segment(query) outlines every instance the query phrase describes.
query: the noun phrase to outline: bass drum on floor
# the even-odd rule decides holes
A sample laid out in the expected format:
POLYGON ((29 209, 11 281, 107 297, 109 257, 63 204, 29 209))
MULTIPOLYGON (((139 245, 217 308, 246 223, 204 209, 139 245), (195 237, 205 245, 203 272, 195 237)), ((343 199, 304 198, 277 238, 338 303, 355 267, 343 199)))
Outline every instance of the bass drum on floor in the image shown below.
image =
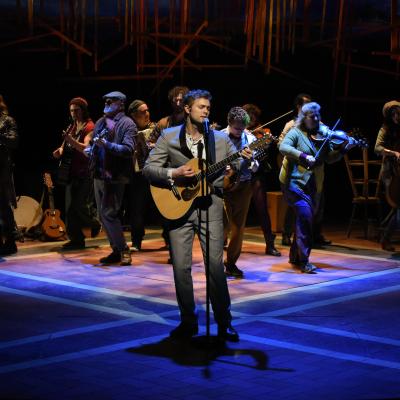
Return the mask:
POLYGON ((34 199, 30 197, 21 195, 17 197, 17 206, 14 210, 14 218, 18 229, 23 232, 27 231, 31 228, 39 225, 42 220, 43 216, 43 211, 39 203, 34 199))

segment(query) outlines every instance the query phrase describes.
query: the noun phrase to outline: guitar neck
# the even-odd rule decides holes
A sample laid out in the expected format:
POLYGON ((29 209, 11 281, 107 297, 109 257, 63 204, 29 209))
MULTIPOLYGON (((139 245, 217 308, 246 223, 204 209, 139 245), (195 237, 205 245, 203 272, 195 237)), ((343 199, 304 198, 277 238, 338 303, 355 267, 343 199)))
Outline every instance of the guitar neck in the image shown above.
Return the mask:
POLYGON ((49 187, 48 189, 49 205, 50 210, 53 211, 55 210, 54 199, 53 191, 52 188, 49 187))
MULTIPOLYGON (((241 157, 241 152, 242 150, 239 151, 235 153, 234 153, 228 157, 212 165, 208 168, 208 176, 209 176, 219 171, 224 168, 232 162, 240 157, 241 157)), ((246 147, 248 147, 252 150, 255 148, 260 147, 260 144, 266 144, 266 139, 262 138, 251 143, 246 147)))
POLYGON ((240 151, 233 154, 227 158, 210 166, 208 170, 208 175, 211 175, 219 171, 224 168, 232 162, 240 157, 240 151))

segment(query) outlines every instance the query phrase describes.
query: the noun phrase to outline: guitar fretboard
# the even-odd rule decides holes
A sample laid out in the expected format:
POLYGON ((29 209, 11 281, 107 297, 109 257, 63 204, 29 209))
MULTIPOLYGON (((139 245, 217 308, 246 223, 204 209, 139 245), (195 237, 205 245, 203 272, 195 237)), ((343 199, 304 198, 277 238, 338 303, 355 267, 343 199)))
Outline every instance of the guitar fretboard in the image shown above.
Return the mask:
MULTIPOLYGON (((219 171, 235 160, 241 157, 241 152, 242 150, 239 151, 235 153, 234 153, 223 160, 220 161, 208 167, 208 177, 219 171)), ((252 150, 256 148, 261 147, 266 144, 268 139, 269 141, 269 137, 265 136, 251 143, 246 147, 248 147, 252 150)), ((197 180, 201 178, 201 172, 196 175, 197 180)))

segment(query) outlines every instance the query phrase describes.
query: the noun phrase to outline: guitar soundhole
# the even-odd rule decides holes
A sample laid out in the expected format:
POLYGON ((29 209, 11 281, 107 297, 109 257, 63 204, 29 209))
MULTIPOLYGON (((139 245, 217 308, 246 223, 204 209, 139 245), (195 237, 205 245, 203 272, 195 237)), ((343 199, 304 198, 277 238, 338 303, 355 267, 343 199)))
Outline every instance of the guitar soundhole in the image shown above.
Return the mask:
POLYGON ((184 201, 188 201, 194 198, 197 194, 199 190, 199 185, 195 185, 197 186, 191 186, 187 187, 181 192, 181 196, 184 201))

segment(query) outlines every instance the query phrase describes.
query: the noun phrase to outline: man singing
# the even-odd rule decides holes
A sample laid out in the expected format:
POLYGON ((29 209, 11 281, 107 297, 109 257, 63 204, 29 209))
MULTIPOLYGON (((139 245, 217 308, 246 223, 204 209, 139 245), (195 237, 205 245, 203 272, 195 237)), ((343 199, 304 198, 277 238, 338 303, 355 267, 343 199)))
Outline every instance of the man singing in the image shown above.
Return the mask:
MULTIPOLYGON (((170 336, 177 339, 190 338, 198 333, 198 320, 196 312, 191 272, 192 262, 192 250, 194 234, 198 233, 204 257, 206 248, 206 209, 209 215, 209 253, 210 297, 215 319, 218 326, 218 338, 222 341, 239 341, 239 335, 231 325, 230 299, 223 264, 223 204, 222 197, 223 177, 222 172, 213 176, 210 183, 213 188, 213 193, 196 199, 187 213, 182 217, 171 222, 169 232, 176 293, 181 316, 181 324, 170 332, 170 336)), ((183 125, 163 130, 155 146, 146 162, 143 173, 151 182, 168 183, 173 183, 175 179, 183 177, 190 178, 195 176, 196 172, 192 167, 185 164, 192 158, 205 158, 204 143, 204 122, 210 114, 211 96, 209 92, 204 90, 192 90, 186 94, 183 101, 186 118, 183 125)), ((211 164, 218 162, 235 153, 235 149, 227 135, 220 132, 209 130, 208 135, 208 159, 211 164)), ((242 153, 243 157, 251 158, 252 152, 246 148, 242 153)))

